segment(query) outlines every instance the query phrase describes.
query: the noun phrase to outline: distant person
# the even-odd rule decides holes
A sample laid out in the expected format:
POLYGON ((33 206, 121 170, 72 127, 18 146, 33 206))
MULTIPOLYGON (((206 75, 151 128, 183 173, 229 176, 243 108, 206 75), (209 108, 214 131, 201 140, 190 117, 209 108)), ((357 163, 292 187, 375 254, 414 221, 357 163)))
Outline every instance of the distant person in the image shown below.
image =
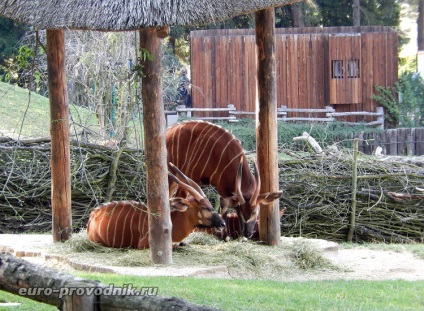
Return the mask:
POLYGON ((188 108, 191 108, 191 96, 189 90, 190 85, 190 81, 187 76, 187 71, 188 70, 184 69, 181 71, 181 75, 179 79, 180 80, 178 85, 177 92, 178 92, 177 97, 177 102, 179 105, 183 105, 188 108))

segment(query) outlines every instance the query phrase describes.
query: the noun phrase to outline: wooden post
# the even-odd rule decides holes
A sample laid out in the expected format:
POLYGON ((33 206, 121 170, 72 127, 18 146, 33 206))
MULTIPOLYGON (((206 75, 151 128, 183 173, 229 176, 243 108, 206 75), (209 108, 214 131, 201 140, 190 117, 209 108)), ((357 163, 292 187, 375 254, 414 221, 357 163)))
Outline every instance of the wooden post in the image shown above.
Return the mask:
POLYGON ((47 56, 48 80, 50 107, 50 116, 51 122, 50 126, 51 136, 51 168, 52 190, 51 198, 52 202, 52 227, 53 241, 64 241, 68 240, 71 234, 71 227, 72 223, 71 212, 71 189, 70 166, 69 122, 69 113, 67 89, 66 78, 64 34, 64 30, 47 30, 47 56))
MULTIPOLYGON (((274 8, 270 8, 255 13, 256 42, 257 46, 258 62, 258 94, 259 98, 256 109, 257 113, 256 128, 257 153, 258 167, 261 179, 261 193, 268 192, 278 191, 279 186, 277 132, 277 113, 276 90, 276 70, 275 37, 275 17, 274 8)), ((279 204, 277 200, 268 205, 264 205, 260 206, 259 225, 260 239, 269 245, 279 245, 281 233, 279 214, 279 204)))
POLYGON ((142 84, 143 117, 146 160, 147 182, 147 201, 148 209, 150 257, 153 263, 160 264, 172 264, 172 226, 170 214, 167 171, 167 153, 165 135, 165 122, 162 92, 161 40, 157 35, 155 28, 140 29, 140 47, 146 49, 151 53, 153 60, 148 60, 144 61, 142 84))
POLYGON ((357 169, 359 152, 358 149, 358 142, 359 142, 358 138, 355 138, 353 144, 353 157, 352 180, 352 188, 351 203, 350 218, 348 234, 347 239, 348 242, 352 242, 353 236, 355 230, 356 222, 356 209, 357 201, 356 197, 357 187, 357 169))
POLYGON ((382 115, 377 117, 377 121, 381 122, 380 123, 379 129, 384 130, 384 108, 382 107, 376 107, 376 112, 381 114, 382 115))

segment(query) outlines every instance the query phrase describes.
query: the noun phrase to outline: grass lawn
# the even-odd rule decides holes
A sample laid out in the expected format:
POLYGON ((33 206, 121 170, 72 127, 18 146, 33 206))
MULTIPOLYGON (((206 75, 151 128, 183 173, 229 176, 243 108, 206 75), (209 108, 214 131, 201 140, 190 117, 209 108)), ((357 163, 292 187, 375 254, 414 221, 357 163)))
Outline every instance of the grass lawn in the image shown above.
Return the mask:
MULTIPOLYGON (((46 137, 50 136, 50 114, 49 99, 32 92, 30 93, 26 90, 6 83, 0 82, 0 109, 2 112, 0 127, 0 134, 17 138, 19 133, 23 137, 46 137)), ((90 113, 87 109, 70 105, 71 119, 76 131, 80 131, 79 124, 96 126, 97 121, 94 113, 90 113)))
MULTIPOLYGON (((287 282, 244 280, 204 279, 181 277, 146 277, 126 276, 111 274, 100 274, 76 273, 81 277, 98 280, 107 285, 113 283, 115 287, 130 284, 136 287, 151 286, 158 287, 158 295, 168 297, 175 296, 197 304, 212 306, 224 310, 336 310, 424 310, 424 304, 424 281, 333 281, 287 282)), ((0 291, 0 302, 22 302, 21 307, 7 308, 7 310, 54 310, 54 308, 5 293, 0 291)), ((0 310, 5 310, 0 306, 0 310)))

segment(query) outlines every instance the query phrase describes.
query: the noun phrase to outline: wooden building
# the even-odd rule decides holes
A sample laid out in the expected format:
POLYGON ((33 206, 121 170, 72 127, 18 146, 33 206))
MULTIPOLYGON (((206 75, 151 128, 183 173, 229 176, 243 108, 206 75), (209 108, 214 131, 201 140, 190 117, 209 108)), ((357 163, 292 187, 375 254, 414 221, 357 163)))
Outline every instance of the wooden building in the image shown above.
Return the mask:
MULTIPOLYGON (((374 111, 378 105, 371 97, 375 92, 374 85, 393 87, 398 75, 398 34, 393 28, 382 26, 369 26, 365 27, 292 28, 276 28, 277 98, 277 106, 285 105, 289 108, 323 108, 330 105, 338 112, 361 111, 374 111)), ((255 111, 257 94, 256 81, 257 76, 255 35, 253 29, 232 29, 230 30, 203 30, 191 32, 191 62, 192 106, 196 108, 223 108, 233 103, 238 111, 255 111)), ((350 117, 352 121, 363 121, 350 117)))

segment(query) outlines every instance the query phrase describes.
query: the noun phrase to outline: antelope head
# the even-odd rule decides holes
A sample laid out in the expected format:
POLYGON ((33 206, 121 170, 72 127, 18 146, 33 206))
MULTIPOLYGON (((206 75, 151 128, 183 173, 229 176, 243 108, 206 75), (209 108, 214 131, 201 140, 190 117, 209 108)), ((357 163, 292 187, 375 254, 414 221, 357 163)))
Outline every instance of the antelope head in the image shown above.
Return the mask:
POLYGON ((225 222, 218 213, 214 209, 199 185, 185 175, 174 165, 170 162, 170 166, 172 167, 182 180, 178 178, 170 172, 168 172, 170 178, 181 188, 192 196, 187 198, 177 197, 170 198, 170 204, 173 208, 182 212, 186 212, 190 214, 190 223, 195 227, 225 227, 225 222))
POLYGON ((268 205, 275 200, 281 197, 283 191, 260 193, 261 182, 256 162, 254 162, 254 174, 255 182, 252 196, 248 199, 241 189, 242 176, 243 170, 243 157, 242 157, 238 168, 235 187, 236 195, 229 198, 229 205, 235 209, 239 217, 243 237, 249 238, 253 235, 254 227, 257 218, 260 204, 268 205))

